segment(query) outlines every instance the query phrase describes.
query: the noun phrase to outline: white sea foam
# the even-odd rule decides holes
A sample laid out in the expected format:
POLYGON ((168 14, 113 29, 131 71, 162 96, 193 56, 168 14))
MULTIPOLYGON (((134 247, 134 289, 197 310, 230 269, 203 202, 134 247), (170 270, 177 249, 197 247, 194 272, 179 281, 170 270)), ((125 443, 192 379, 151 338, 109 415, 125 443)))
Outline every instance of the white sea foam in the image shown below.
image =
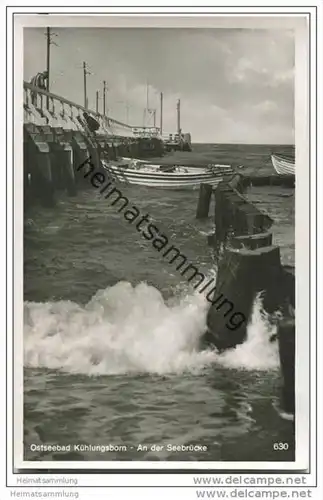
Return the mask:
POLYGON ((270 324, 266 315, 263 311, 261 299, 258 296, 255 301, 251 318, 247 331, 247 340, 242 344, 237 346, 235 349, 226 351, 221 354, 221 364, 228 367, 233 368, 251 370, 264 370, 275 369, 279 367, 279 358, 277 342, 270 342, 270 337, 276 333, 276 327, 270 324))
POLYGON ((209 304, 201 294, 197 293, 180 298, 176 301, 165 302, 160 292, 155 288, 142 283, 134 287, 129 282, 120 282, 114 286, 97 292, 86 306, 81 306, 73 302, 67 301, 40 303, 26 302, 24 317, 24 365, 31 367, 43 367, 60 370, 71 373, 81 373, 91 375, 121 374, 138 372, 164 374, 168 373, 199 372, 211 364, 220 364, 228 368, 265 370, 274 368, 279 364, 275 345, 269 343, 269 331, 268 326, 260 314, 260 304, 256 304, 251 323, 248 329, 248 339, 243 345, 220 355, 214 349, 200 350, 200 340, 206 328, 206 315, 209 304))

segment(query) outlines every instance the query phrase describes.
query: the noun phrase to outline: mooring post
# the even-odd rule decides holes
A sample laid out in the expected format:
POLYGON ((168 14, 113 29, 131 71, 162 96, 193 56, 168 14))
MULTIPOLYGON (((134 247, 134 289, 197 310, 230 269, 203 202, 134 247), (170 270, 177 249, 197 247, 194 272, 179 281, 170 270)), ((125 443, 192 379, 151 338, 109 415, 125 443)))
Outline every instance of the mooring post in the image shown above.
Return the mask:
POLYGON ((201 182, 200 187, 199 196, 197 209, 196 214, 196 218, 199 219, 204 219, 208 217, 209 213, 210 204, 212 193, 212 187, 210 184, 202 183, 201 182))
POLYGON ((215 288, 209 292, 207 298, 212 303, 207 316, 208 338, 218 348, 230 348, 244 342, 246 335, 246 329, 257 293, 264 291, 268 295, 266 301, 274 310, 277 297, 277 290, 280 286, 281 268, 279 247, 271 246, 253 249, 255 250, 226 248, 223 256, 220 260, 215 288))
POLYGON ((295 322, 294 318, 286 318, 280 322, 278 329, 278 339, 280 363, 283 382, 282 395, 282 404, 283 410, 290 414, 295 414, 295 322))

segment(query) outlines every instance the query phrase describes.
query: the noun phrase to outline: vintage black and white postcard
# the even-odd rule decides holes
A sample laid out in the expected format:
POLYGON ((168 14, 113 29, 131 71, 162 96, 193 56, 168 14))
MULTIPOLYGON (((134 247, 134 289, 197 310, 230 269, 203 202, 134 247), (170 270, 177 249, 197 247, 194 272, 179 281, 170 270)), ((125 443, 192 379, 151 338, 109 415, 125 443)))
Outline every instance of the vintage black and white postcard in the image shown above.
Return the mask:
POLYGON ((305 15, 215 15, 195 16, 67 15, 16 14, 13 27, 14 149, 14 387, 14 467, 18 470, 111 469, 148 470, 291 471, 309 469, 310 277, 309 256, 310 229, 309 46, 309 18, 305 15))

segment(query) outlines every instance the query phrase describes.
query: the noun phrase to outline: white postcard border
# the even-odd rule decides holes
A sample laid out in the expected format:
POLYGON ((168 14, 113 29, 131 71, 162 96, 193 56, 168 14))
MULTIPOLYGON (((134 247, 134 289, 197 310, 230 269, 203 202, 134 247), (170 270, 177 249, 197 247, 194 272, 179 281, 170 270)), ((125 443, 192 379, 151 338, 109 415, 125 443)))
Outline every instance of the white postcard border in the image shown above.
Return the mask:
MULTIPOLYGON (((308 332, 309 303, 304 296, 309 296, 309 288, 308 277, 309 247, 304 237, 308 230, 308 206, 311 201, 312 226, 311 239, 315 238, 315 187, 316 176, 315 139, 315 111, 311 112, 311 196, 309 201, 309 181, 307 176, 301 173, 297 175, 296 198, 296 241, 303 242, 296 245, 296 266, 301 272, 297 272, 297 311, 296 404, 296 463, 284 462, 199 462, 44 462, 24 462, 22 458, 22 391, 23 385, 22 362, 23 358, 22 341, 22 314, 17 313, 22 308, 22 250, 23 246, 22 201, 22 169, 15 168, 14 191, 15 203, 14 252, 15 274, 14 287, 15 291, 14 338, 15 360, 14 367, 15 389, 14 394, 21 397, 16 401, 14 427, 15 433, 15 446, 16 468, 58 469, 102 469, 178 469, 257 470, 303 470, 307 468, 309 419, 307 409, 309 405, 309 389, 308 367, 305 362, 308 358, 309 344, 307 335, 298 332, 308 332)), ((15 165, 22 165, 22 92, 19 86, 19 66, 22 72, 22 40, 15 35, 16 52, 15 63, 15 87, 11 81, 11 76, 10 17, 8 17, 8 116, 9 120, 8 133, 8 214, 9 218, 8 231, 9 249, 11 237, 10 221, 12 217, 10 199, 12 166, 11 162, 12 138, 10 123, 12 116, 10 103, 10 88, 14 88, 14 117, 15 121, 14 136, 15 148, 13 152, 15 165)), ((303 77, 307 70, 306 43, 297 37, 296 48, 295 107, 296 163, 304 166, 304 172, 308 163, 307 139, 308 133, 304 97, 308 92, 307 83, 303 77)), ((9 456, 13 454, 10 443, 12 415, 12 401, 10 395, 12 391, 12 381, 10 375, 10 362, 12 355, 10 335, 8 341, 8 399, 8 448, 9 456)), ((315 110, 316 80, 315 68, 313 63, 315 56, 315 26, 312 22, 311 39, 312 52, 311 87, 312 110, 315 110)), ((315 362, 315 311, 311 310, 312 321, 311 368, 312 393, 316 379, 315 362)), ((33 16, 32 23, 36 22, 37 26, 47 26, 48 16, 33 16)), ((278 7, 267 9, 274 17, 273 21, 278 25, 281 20, 273 15, 280 16, 278 7)), ((286 28, 288 16, 293 18, 296 8, 290 7, 283 22, 286 28)), ((39 12, 49 10, 41 7, 32 9, 25 7, 20 11, 39 12)), ((311 293, 315 295, 315 274, 311 281, 311 293)), ((73 16, 73 25, 83 22, 83 18, 73 16)), ((312 417, 315 424, 315 402, 312 396, 312 417)), ((192 18, 187 18, 196 25, 198 18, 195 11, 192 18)), ((249 9, 257 12, 257 16, 265 16, 255 6, 249 9)), ((8 299, 11 294, 10 271, 8 281, 8 299)), ((304 17, 310 7, 298 11, 304 17)), ((311 263, 312 275, 315 261, 311 253, 311 263)), ((311 251, 315 257, 315 248, 312 240, 311 251)), ((50 16, 51 22, 58 26, 57 20, 50 16)), ((8 304, 9 311, 8 320, 10 326, 10 298, 8 304)), ((311 473, 313 472, 314 454, 311 461, 311 473)), ((225 10, 219 8, 215 11, 222 14, 225 10)), ((10 250, 7 257, 10 270, 10 250)), ((313 443, 311 450, 313 455, 316 447, 313 443)), ((58 10, 72 11, 70 7, 58 10)), ((214 18, 208 16, 208 24, 214 18)), ((72 16, 66 24, 71 25, 72 16)), ((105 16, 101 20, 112 20, 105 16)), ((235 13, 239 14, 238 9, 234 8, 235 13)), ((312 433, 315 428, 311 422, 312 433)), ((244 15, 249 13, 245 8, 244 15)), ((14 12, 20 10, 13 7, 14 12)), ((114 16, 113 23, 118 19, 114 16)), ((105 10, 100 6, 99 11, 105 10)), ((285 6, 284 13, 288 10, 285 6)))

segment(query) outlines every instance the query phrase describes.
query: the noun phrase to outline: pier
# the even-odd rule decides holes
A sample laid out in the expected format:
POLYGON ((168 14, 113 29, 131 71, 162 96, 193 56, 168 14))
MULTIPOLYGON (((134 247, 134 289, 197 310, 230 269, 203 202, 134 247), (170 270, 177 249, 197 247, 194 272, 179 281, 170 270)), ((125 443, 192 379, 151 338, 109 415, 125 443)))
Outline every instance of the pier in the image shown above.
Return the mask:
MULTIPOLYGON (((204 341, 215 346, 221 351, 234 348, 246 340, 247 328, 256 298, 261 293, 263 309, 277 326, 277 335, 283 384, 282 393, 282 405, 285 412, 294 414, 295 402, 294 376, 295 366, 295 282, 294 269, 281 264, 280 248, 272 244, 272 235, 271 227, 274 221, 247 200, 243 193, 247 183, 244 175, 235 175, 230 180, 221 182, 213 192, 210 186, 201 185, 196 218, 208 218, 211 195, 215 196, 215 233, 208 236, 208 243, 214 250, 217 262, 217 271, 216 286, 207 318, 207 330, 204 341), (273 313, 280 311, 281 319, 275 321, 273 313)), ((268 337, 268 341, 274 341, 268 337)))
POLYGON ((24 173, 25 205, 31 203, 40 203, 47 206, 55 204, 55 196, 57 192, 63 191, 73 196, 84 182, 76 174, 77 167, 89 156, 97 163, 103 150, 112 159, 122 156, 137 158, 146 158, 152 156, 162 156, 164 152, 163 141, 157 137, 146 137, 135 135, 133 127, 114 119, 91 110, 64 98, 24 82, 24 173), (99 127, 93 134, 90 129, 89 124, 90 119, 95 119, 99 127))

